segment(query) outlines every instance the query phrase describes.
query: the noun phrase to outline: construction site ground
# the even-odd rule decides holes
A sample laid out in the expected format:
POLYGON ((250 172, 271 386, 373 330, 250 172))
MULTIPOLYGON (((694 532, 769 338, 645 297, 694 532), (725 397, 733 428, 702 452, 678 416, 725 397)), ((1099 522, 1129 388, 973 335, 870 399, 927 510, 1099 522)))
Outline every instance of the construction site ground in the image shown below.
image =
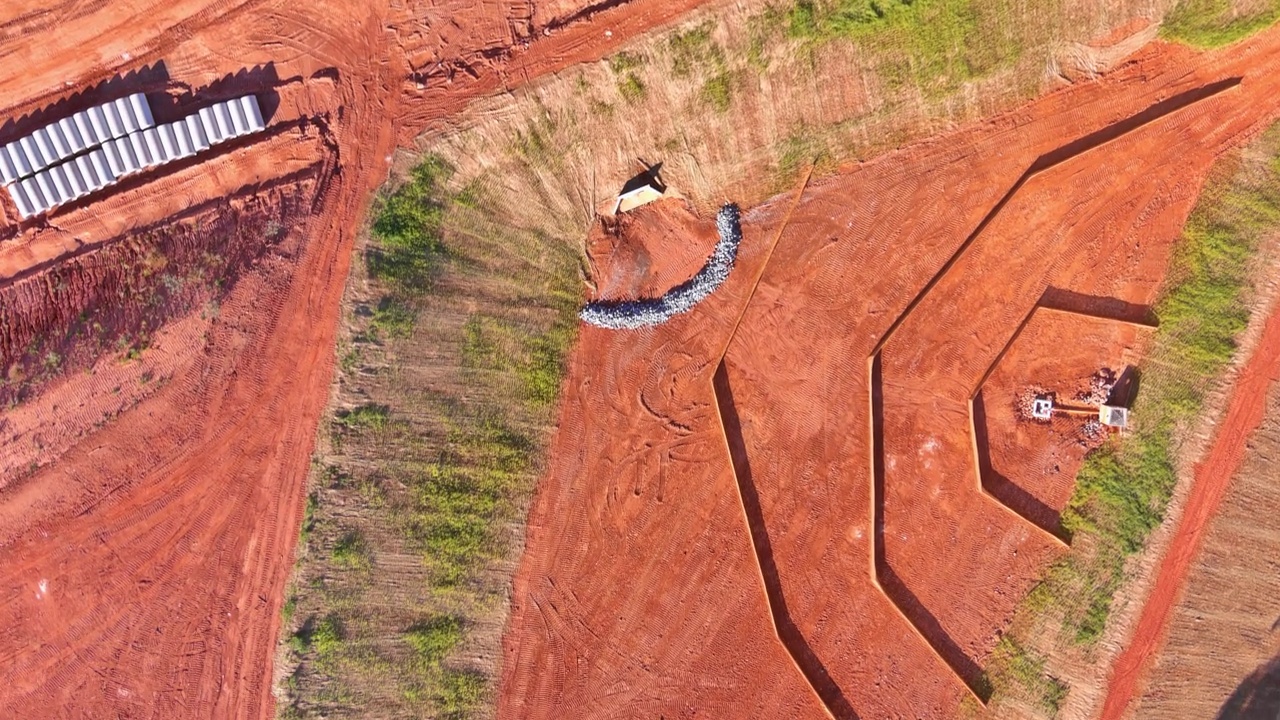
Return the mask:
MULTIPOLYGON (((1096 370, 1138 360, 1172 245, 1213 161, 1257 134, 1280 113, 1280 31, 1270 30, 1229 51, 1204 54, 1156 43, 1098 81, 1077 83, 1019 108, 796 188, 743 214, 743 246, 729 281, 696 310, 656 329, 624 334, 585 327, 570 360, 549 468, 534 499, 505 638, 499 716, 946 717, 979 688, 981 668, 1019 601, 1065 544, 1053 528, 1086 445, 1067 421, 1037 427, 1010 419, 1010 389, 1032 383, 1070 394, 1096 370)), ((607 3, 293 3, 276 0, 66 2, 39 9, 0 0, 0 80, 9 137, 126 92, 147 92, 162 123, 211 101, 253 92, 263 100, 268 132, 121 183, 115 191, 24 224, 6 203, 0 228, 0 353, 6 370, 0 436, 0 706, 13 717, 270 717, 276 641, 318 423, 330 396, 340 299, 363 216, 395 153, 478 99, 601 56, 699 6, 698 0, 607 3)), ((695 271, 716 237, 711 220, 664 200, 587 243, 599 294, 615 298, 661 291, 695 271)))
MULTIPOLYGON (((693 711, 758 717, 949 716, 967 696, 983 700, 982 668, 1019 602, 1066 545, 1052 529, 1084 450, 1075 430, 1033 426, 1010 431, 1006 408, 1020 382, 1073 391, 1100 367, 1119 368, 1140 358, 1169 253, 1215 159, 1260 133, 1276 117, 1269 68, 1280 62, 1280 33, 1270 31, 1229 52, 1198 54, 1171 46, 1151 46, 1101 81, 1056 92, 1012 112, 823 179, 744 213, 741 255, 731 279, 703 306, 658 328, 622 334, 586 327, 573 355, 549 470, 530 515, 527 549, 517 580, 500 703, 502 715, 544 717, 573 706, 599 717, 630 713, 679 717, 693 711), (1004 477, 1002 489, 979 474, 984 455, 1004 477), (985 407, 986 448, 975 428, 974 397, 985 407)), ((639 213, 628 232, 648 254, 667 231, 639 213)))

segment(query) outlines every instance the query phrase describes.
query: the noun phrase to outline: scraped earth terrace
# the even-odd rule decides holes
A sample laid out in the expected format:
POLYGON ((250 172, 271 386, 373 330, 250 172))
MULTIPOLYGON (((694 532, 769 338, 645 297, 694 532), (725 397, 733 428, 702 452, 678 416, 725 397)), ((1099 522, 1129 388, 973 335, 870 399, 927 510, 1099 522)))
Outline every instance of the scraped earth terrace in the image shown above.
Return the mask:
POLYGON ((595 7, 573 2, 525 5, 446 3, 320 3, 125 0, 91 5, 0 3, 0 95, 5 103, 0 145, 96 105, 143 93, 158 123, 173 123, 198 108, 250 94, 262 101, 263 131, 122 179, 113 186, 25 218, 11 199, 0 200, 0 364, 5 368, 4 413, 0 418, 0 680, 0 703, 11 716, 271 717, 273 658, 316 429, 329 395, 339 307, 357 232, 373 189, 385 179, 391 153, 478 97, 616 50, 627 38, 679 16, 697 3, 677 2, 595 7))
MULTIPOLYGON (((507 636, 499 715, 552 718, 573 707, 593 716, 648 716, 837 717, 952 716, 961 704, 990 700, 982 669, 1013 613, 1048 564, 1069 549, 1059 518, 1088 445, 1079 423, 1017 424, 1011 417, 1024 388, 1081 392, 1099 368, 1124 368, 1142 358, 1153 330, 1151 312, 1178 235, 1215 159, 1257 135, 1276 118, 1280 33, 1273 30, 1232 51, 1202 54, 1156 43, 1101 80, 1061 90, 990 121, 884 156, 744 212, 737 267, 722 287, 695 309, 656 328, 620 332, 585 326, 572 358, 549 470, 534 503, 507 636)), ((670 237, 710 250, 714 229, 661 201, 632 213, 629 245, 593 240, 604 297, 687 271, 624 268, 640 247, 659 265, 670 237)))

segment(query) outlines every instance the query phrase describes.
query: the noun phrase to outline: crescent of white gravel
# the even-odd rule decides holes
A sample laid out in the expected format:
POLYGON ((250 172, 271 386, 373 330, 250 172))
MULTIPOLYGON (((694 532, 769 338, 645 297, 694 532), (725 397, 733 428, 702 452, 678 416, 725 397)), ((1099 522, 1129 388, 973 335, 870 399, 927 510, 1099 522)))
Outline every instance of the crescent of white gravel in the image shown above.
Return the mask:
POLYGON ((728 203, 719 210, 716 221, 719 239, 710 257, 701 270, 688 280, 655 299, 589 302, 578 315, 586 323, 607 329, 628 330, 662 324, 677 315, 687 312, 719 288, 728 277, 734 265, 741 240, 740 211, 736 204, 728 203))

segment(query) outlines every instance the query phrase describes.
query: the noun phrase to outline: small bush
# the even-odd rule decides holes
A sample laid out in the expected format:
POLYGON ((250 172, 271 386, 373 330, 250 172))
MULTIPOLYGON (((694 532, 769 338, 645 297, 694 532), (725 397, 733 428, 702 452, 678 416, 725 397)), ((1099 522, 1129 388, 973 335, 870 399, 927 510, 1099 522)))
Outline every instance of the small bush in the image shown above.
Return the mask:
POLYGON ((372 404, 366 404, 347 410, 339 411, 337 418, 338 425, 345 428, 357 430, 369 429, 380 430, 386 426, 391 411, 386 405, 372 404))
POLYGON ((623 80, 619 81, 618 85, 618 89, 624 100, 630 103, 638 102, 645 94, 646 90, 645 86, 638 76, 633 73, 628 73, 623 80))
POLYGON ((416 624, 405 633, 405 640, 415 651, 420 662, 435 668, 462 639, 463 625, 458 617, 447 615, 440 615, 416 624))
POLYGON ((371 320, 371 327, 382 335, 391 338, 405 338, 411 334, 416 320, 416 312, 405 301, 395 296, 385 296, 380 300, 371 320))
POLYGON ((624 51, 616 54, 609 59, 609 65, 611 70, 616 74, 620 75, 627 72, 635 70, 644 66, 645 60, 644 56, 637 54, 624 51))
POLYGON ((320 658, 330 658, 343 648, 343 627, 336 616, 330 615, 319 621, 310 632, 309 644, 320 658))
POLYGON ((486 700, 487 681, 483 674, 473 671, 465 671, 447 670, 441 678, 440 691, 437 701, 442 718, 449 720, 460 720, 483 708, 486 700))
POLYGON ((720 112, 726 112, 729 108, 732 100, 733 88, 733 76, 727 72, 722 72, 706 82, 702 89, 702 97, 707 103, 720 112))

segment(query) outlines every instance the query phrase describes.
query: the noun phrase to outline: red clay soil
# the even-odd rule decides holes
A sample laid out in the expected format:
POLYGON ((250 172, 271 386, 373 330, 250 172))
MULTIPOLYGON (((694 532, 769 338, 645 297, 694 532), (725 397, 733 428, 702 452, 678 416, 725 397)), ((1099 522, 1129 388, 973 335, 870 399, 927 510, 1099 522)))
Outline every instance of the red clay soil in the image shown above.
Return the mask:
POLYGON ((1146 601, 1129 644, 1115 662, 1101 717, 1105 720, 1118 720, 1141 688, 1145 674, 1167 634, 1167 622, 1183 590, 1186 578, 1208 526, 1243 458, 1249 440, 1265 415, 1267 397, 1272 384, 1280 378, 1280 308, 1276 308, 1268 319, 1260 342, 1240 373, 1225 418, 1219 427, 1208 455, 1196 468, 1191 494, 1172 541, 1160 564, 1154 587, 1146 601))
MULTIPOLYGON (((586 327, 573 355, 549 469, 531 509, 526 550, 516 581, 498 711, 501 717, 615 716, 718 717, 946 717, 966 695, 985 696, 980 670, 1019 602, 1064 545, 981 488, 968 402, 1021 323, 1037 306, 1050 305, 1126 322, 1152 303, 1182 225, 1215 158, 1255 136, 1280 113, 1280 29, 1224 53, 1199 54, 1159 44, 1097 82, 1074 85, 977 126, 879 158, 810 188, 791 217, 754 293, 748 288, 786 197, 745 214, 741 262, 727 283, 705 304, 659 328, 617 333, 586 327)), ((1080 358, 1069 355, 1035 366, 1051 383, 1079 372, 1080 358)), ((1112 362, 1113 345, 1094 361, 1112 362)))
MULTIPOLYGON (((27 4, 0 0, 0 57, 12 71, 0 78, 5 140, 95 102, 137 91, 148 92, 160 121, 172 120, 195 106, 246 92, 258 93, 270 115, 268 132, 133 179, 111 192, 19 226, 10 206, 0 227, 0 286, 14 302, 0 305, 0 326, 28 337, 64 337, 68 348, 84 348, 68 335, 77 311, 111 304, 90 282, 111 273, 93 263, 117 247, 183 247, 167 270, 197 268, 200 252, 219 253, 226 236, 201 218, 234 216, 233 208, 264 205, 282 225, 275 241, 254 247, 241 271, 190 311, 147 316, 153 344, 132 361, 114 352, 75 357, 76 367, 92 372, 42 379, 21 407, 0 419, 0 459, 8 483, 0 497, 0 707, 11 717, 273 717, 272 659, 315 435, 330 387, 338 310, 356 233, 372 190, 385 176, 391 151, 478 96, 611 51, 633 34, 677 17, 698 2, 631 2, 592 11, 562 2, 547 12, 525 3, 369 3, 193 0, 63 3, 32 11, 27 4), (67 308, 59 306, 58 272, 75 280, 67 308), (282 193, 305 198, 301 213, 283 213, 282 193)), ((7 373, 27 349, 16 339, 4 348, 0 363, 7 373)), ((142 318, 122 309, 121 326, 142 318)))
POLYGON ((591 276, 596 283, 596 297, 606 300, 657 297, 696 274, 706 262, 717 241, 716 229, 701 221, 684 201, 676 198, 665 198, 617 217, 605 217, 592 228, 587 245, 591 276))
POLYGON ((1120 375, 1141 357, 1153 332, 1149 329, 1109 319, 1038 309, 998 363, 981 391, 980 446, 986 453, 983 482, 992 495, 1038 526, 1060 534, 1060 512, 1071 495, 1077 472, 1087 452, 1101 444, 1105 434, 1086 435, 1085 426, 1093 418, 1057 413, 1048 421, 1030 418, 1019 404, 1025 394, 1037 392, 1052 394, 1059 404, 1083 406, 1078 397, 1089 392, 1093 374, 1106 367, 1120 375))

